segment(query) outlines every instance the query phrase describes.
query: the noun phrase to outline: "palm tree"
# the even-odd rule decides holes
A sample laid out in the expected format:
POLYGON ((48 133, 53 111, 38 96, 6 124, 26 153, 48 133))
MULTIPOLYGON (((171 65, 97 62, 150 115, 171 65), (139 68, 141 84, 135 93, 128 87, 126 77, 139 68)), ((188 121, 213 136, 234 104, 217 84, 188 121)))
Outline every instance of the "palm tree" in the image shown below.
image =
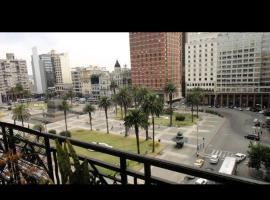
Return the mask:
POLYGON ((123 118, 123 107, 121 99, 119 93, 117 93, 117 94, 113 96, 113 101, 114 101, 120 106, 121 118, 122 120, 123 118))
POLYGON ((137 150, 138 154, 140 154, 139 137, 139 127, 145 127, 145 124, 148 123, 148 119, 147 119, 145 114, 143 113, 141 109, 133 109, 135 110, 130 110, 128 115, 125 117, 124 122, 125 127, 129 128, 133 126, 134 126, 135 130, 137 146, 137 150))
POLYGON ((17 83, 15 87, 15 91, 16 95, 17 96, 21 94, 22 94, 21 98, 22 96, 23 98, 23 92, 24 90, 22 85, 18 83, 17 83))
MULTIPOLYGON (((132 100, 132 97, 128 89, 129 88, 123 88, 119 91, 118 96, 119 94, 119 98, 124 108, 124 117, 126 117, 127 113, 128 107, 130 104, 132 100)), ((127 128, 125 128, 125 136, 127 136, 127 128)))
POLYGON ((24 125, 24 121, 29 119, 31 115, 29 111, 25 105, 21 104, 19 105, 18 105, 12 110, 13 114, 12 118, 14 121, 14 125, 16 122, 16 120, 21 120, 22 124, 23 127, 24 125))
POLYGON ((172 117, 173 113, 172 106, 172 97, 174 92, 175 94, 176 90, 176 86, 171 82, 169 83, 165 86, 165 93, 168 94, 169 94, 169 98, 170 110, 170 126, 172 126, 172 117))
POLYGON ((108 122, 108 118, 107 111, 108 109, 111 105, 111 101, 108 97, 104 96, 100 98, 99 103, 99 107, 104 109, 106 118, 107 134, 109 134, 108 122))
POLYGON ((91 113, 95 111, 95 107, 89 103, 90 104, 86 104, 83 110, 84 112, 89 114, 90 128, 92 132, 92 118, 91 113))
POLYGON ((68 104, 69 103, 65 100, 63 100, 61 104, 59 106, 59 110, 63 111, 64 113, 65 120, 66 134, 67 132, 67 112, 69 111, 70 107, 68 104))
POLYGON ((137 97, 138 105, 142 105, 143 102, 145 97, 147 96, 145 95, 147 95, 151 92, 148 88, 144 87, 140 87, 138 90, 137 97))
POLYGON ((138 99, 139 95, 138 97, 139 93, 139 87, 138 86, 134 86, 132 87, 131 87, 130 91, 132 92, 133 102, 134 100, 135 108, 139 107, 138 106, 138 99))
POLYGON ((145 99, 143 105, 142 103, 142 108, 145 113, 147 113, 151 114, 152 119, 153 133, 152 137, 153 141, 152 153, 153 152, 155 151, 155 142, 154 135, 155 137, 154 128, 154 124, 155 126, 154 120, 155 116, 159 116, 162 112, 163 108, 163 101, 154 93, 150 93, 152 94, 148 94, 145 99))
MULTIPOLYGON (((112 80, 110 86, 110 90, 112 90, 115 97, 116 93, 116 89, 118 86, 114 80, 112 80)), ((115 107, 116 117, 117 115, 117 104, 115 101, 114 105, 115 103, 115 107)))
POLYGON ((194 88, 192 92, 194 93, 195 97, 195 102, 194 102, 197 108, 197 119, 199 117, 198 114, 198 107, 201 101, 202 101, 203 91, 201 88, 197 87, 198 88, 194 88))
POLYGON ((70 89, 67 94, 67 96, 66 94, 67 98, 70 98, 71 104, 72 107, 72 100, 75 95, 72 89, 70 89))

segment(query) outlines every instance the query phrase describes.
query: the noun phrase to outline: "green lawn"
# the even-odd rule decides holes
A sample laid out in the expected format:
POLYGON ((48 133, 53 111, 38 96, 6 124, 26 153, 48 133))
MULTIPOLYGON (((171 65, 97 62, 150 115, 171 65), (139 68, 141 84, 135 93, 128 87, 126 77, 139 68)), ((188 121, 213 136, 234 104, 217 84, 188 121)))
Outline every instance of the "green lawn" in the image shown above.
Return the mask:
MULTIPOLYGON (((185 120, 183 121, 175 121, 175 113, 173 113, 172 122, 174 127, 175 126, 179 127, 186 126, 190 126, 194 124, 198 121, 198 119, 194 114, 193 123, 191 120, 191 114, 182 114, 181 112, 181 115, 185 116, 185 120)), ((155 125, 162 125, 166 126, 169 125, 170 121, 170 115, 161 115, 159 118, 155 117, 155 125)), ((150 118, 150 120, 149 123, 151 120, 150 118)))
MULTIPOLYGON (((184 126, 190 126, 196 123, 198 120, 196 116, 196 115, 195 111, 194 114, 193 123, 191 120, 191 114, 184 114, 180 113, 180 114, 185 116, 185 120, 183 121, 175 121, 175 111, 173 114, 173 118, 172 123, 173 121, 173 126, 181 127, 184 126)), ((170 116, 166 114, 164 114, 159 117, 155 117, 155 125, 161 125, 168 126, 170 122, 170 116), (167 118, 169 119, 166 119, 167 118)), ((122 120, 121 117, 121 111, 119 107, 118 109, 117 116, 114 116, 114 119, 118 120, 122 120)), ((153 120, 149 119, 149 123, 152 123, 152 121, 153 120)))
MULTIPOLYGON (((137 153, 137 150, 136 141, 135 137, 127 137, 103 133, 95 131, 82 130, 72 131, 72 138, 86 142, 96 142, 105 143, 111 146, 116 149, 132 152, 137 153)), ((90 152, 89 150, 82 148, 78 147, 74 147, 77 153, 83 155, 97 159, 106 162, 114 164, 119 164, 119 158, 107 154, 96 152, 90 152)), ((162 150, 163 146, 157 143, 156 144, 157 146, 155 150, 155 153, 152 153, 152 144, 151 140, 146 141, 144 139, 140 140, 140 149, 141 155, 155 156, 162 150)), ((132 169, 137 170, 143 167, 136 162, 132 161, 128 161, 128 167, 132 169)), ((115 173, 111 170, 100 168, 98 169, 107 174, 112 174, 115 173)))
POLYGON ((47 103, 41 102, 43 103, 37 102, 30 102, 28 103, 22 103, 25 105, 30 109, 35 109, 40 110, 47 109, 47 103))

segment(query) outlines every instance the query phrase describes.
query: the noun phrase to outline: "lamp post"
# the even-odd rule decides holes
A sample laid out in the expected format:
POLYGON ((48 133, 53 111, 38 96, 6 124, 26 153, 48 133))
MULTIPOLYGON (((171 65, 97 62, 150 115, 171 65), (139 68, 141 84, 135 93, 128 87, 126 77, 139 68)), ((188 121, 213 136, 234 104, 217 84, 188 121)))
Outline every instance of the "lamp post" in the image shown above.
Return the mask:
POLYGON ((196 154, 198 158, 199 145, 198 147, 198 122, 196 123, 197 127, 197 150, 196 154))

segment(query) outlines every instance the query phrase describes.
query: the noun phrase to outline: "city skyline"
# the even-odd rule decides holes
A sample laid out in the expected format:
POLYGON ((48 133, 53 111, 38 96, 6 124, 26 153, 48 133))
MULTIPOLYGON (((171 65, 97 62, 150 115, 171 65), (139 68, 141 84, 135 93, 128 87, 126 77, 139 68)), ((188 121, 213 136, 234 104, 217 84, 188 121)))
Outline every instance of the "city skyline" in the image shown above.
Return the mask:
POLYGON ((7 32, 5 33, 0 33, 0 44, 1 42, 0 56, 1 60, 5 58, 6 53, 14 53, 17 59, 25 59, 27 62, 28 73, 32 75, 31 59, 32 51, 32 47, 36 46, 38 50, 38 54, 44 54, 53 49, 60 53, 64 52, 68 53, 70 58, 71 68, 92 65, 96 65, 101 67, 105 67, 110 71, 112 71, 117 58, 122 67, 126 63, 129 69, 130 67, 129 42, 128 33, 120 32, 107 33, 103 32, 73 33, 59 33, 55 32, 47 33, 37 33, 27 32, 19 33, 7 32))

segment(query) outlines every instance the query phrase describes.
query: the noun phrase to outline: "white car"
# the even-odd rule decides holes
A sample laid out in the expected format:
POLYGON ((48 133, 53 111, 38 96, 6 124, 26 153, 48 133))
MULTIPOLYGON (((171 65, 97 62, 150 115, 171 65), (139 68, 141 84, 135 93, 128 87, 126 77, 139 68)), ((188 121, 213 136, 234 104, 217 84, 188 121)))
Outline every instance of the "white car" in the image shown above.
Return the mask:
POLYGON ((200 178, 196 180, 195 183, 196 184, 207 184, 208 180, 206 179, 200 178))
POLYGON ((210 159, 210 163, 213 164, 217 164, 219 160, 219 159, 218 155, 211 155, 210 159))
POLYGON ((247 106, 246 111, 250 111, 250 107, 248 107, 247 106))
POLYGON ((246 155, 241 153, 236 153, 235 156, 238 163, 245 159, 246 159, 246 155))
POLYGON ((264 110, 262 110, 258 112, 261 114, 264 114, 264 110))

